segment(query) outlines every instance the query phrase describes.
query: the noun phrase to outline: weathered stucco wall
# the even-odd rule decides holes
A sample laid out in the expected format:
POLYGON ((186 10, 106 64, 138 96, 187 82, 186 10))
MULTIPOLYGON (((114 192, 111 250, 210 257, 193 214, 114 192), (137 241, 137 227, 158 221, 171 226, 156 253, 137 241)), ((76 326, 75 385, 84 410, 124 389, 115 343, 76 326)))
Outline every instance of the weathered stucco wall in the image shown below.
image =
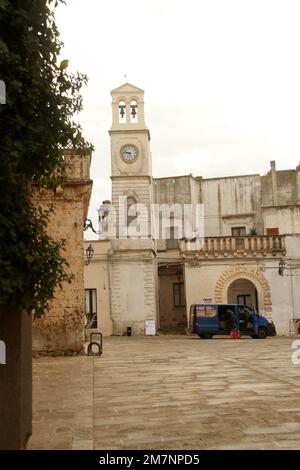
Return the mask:
POLYGON ((154 200, 156 204, 169 204, 171 205, 176 203, 183 204, 187 204, 192 202, 191 199, 192 198, 191 191, 191 180, 194 179, 190 176, 179 176, 181 177, 159 178, 154 179, 154 200))
POLYGON ((261 196, 262 200, 262 206, 266 207, 271 206, 279 206, 296 205, 300 203, 300 164, 295 168, 297 169, 283 170, 276 171, 276 165, 275 161, 271 161, 271 169, 267 174, 261 177, 262 192, 261 196))
POLYGON ((231 227, 246 226, 246 232, 250 231, 252 227, 261 227, 262 223, 261 216, 260 191, 260 179, 259 175, 244 176, 208 179, 200 180, 202 201, 204 205, 204 218, 205 222, 204 229, 205 236, 231 236, 231 227))
POLYGON ((266 233, 267 228, 279 228, 279 234, 287 234, 300 233, 300 206, 287 206, 285 207, 268 207, 263 209, 263 217, 264 221, 265 233, 266 233))
POLYGON ((295 236, 287 236, 285 241, 287 250, 287 268, 284 272, 284 275, 288 277, 289 281, 290 292, 291 298, 291 306, 293 314, 293 318, 300 320, 300 235, 295 236))
POLYGON ((271 170, 265 175, 246 175, 205 179, 201 177, 184 176, 154 179, 155 202, 160 204, 164 203, 171 205, 177 203, 181 204, 198 203, 204 203, 204 233, 205 237, 220 236, 230 236, 232 227, 246 226, 246 234, 254 227, 259 235, 266 233, 266 228, 279 228, 281 234, 288 233, 300 233, 300 169, 299 165, 295 170, 284 170, 276 171, 275 162, 271 162, 271 170))
POLYGON ((123 254, 119 253, 109 259, 109 267, 111 291, 111 316, 113 323, 113 333, 117 335, 125 335, 128 327, 132 327, 132 334, 145 334, 145 320, 154 320, 157 326, 157 273, 156 260, 151 253, 148 253, 148 261, 145 253, 141 253, 139 260, 136 254, 126 253, 123 254))

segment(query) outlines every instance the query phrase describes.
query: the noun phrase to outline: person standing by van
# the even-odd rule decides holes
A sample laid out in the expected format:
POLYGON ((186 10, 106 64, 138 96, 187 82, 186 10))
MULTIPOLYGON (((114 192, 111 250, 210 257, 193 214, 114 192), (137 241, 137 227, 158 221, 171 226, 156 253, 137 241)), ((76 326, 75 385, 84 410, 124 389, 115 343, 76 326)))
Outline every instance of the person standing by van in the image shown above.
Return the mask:
POLYGON ((230 334, 230 333, 236 326, 236 324, 233 311, 231 309, 227 309, 225 313, 224 319, 225 321, 225 326, 226 334, 230 334))

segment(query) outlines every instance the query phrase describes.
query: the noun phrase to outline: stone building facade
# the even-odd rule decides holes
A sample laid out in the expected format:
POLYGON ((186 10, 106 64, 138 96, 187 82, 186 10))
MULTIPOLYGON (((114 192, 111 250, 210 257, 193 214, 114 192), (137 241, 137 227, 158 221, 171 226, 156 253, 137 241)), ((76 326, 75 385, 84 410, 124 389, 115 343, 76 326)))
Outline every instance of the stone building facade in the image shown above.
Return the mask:
POLYGON ((59 187, 54 190, 43 191, 35 194, 35 198, 41 206, 46 208, 50 204, 54 204, 54 210, 48 226, 48 233, 56 240, 65 239, 65 249, 64 256, 69 264, 69 271, 74 275, 71 283, 65 283, 62 289, 58 288, 55 293, 55 297, 51 302, 49 311, 41 318, 33 321, 33 351, 61 352, 72 351, 78 352, 82 350, 84 341, 84 324, 85 318, 84 295, 84 253, 83 228, 84 220, 87 216, 92 187, 92 182, 90 178, 90 169, 91 155, 76 155, 70 150, 65 150, 65 156, 67 163, 67 180, 63 187, 59 187))
MULTIPOLYGON (((203 209, 203 242, 200 246, 198 241, 184 234, 178 238, 176 216, 170 219, 170 237, 163 239, 162 234, 157 235, 155 218, 149 210, 147 237, 122 237, 118 231, 120 215, 117 208, 113 216, 116 228, 116 236, 93 242, 95 256, 85 270, 86 308, 88 317, 94 316, 93 328, 98 328, 105 334, 125 334, 129 326, 136 334, 144 334, 147 320, 154 320, 156 329, 168 330, 179 329, 183 330, 187 327, 190 304, 195 303, 238 303, 255 305, 260 312, 274 321, 279 334, 288 334, 294 331, 294 320, 300 317, 300 165, 290 170, 276 170, 275 161, 271 162, 270 171, 265 175, 256 174, 215 178, 195 177, 191 175, 165 178, 153 178, 151 170, 150 134, 145 124, 143 90, 127 83, 112 91, 113 124, 111 130, 112 193, 111 206, 118 207, 119 197, 126 198, 128 210, 124 224, 134 219, 134 208, 140 203, 146 205, 190 205, 193 211, 200 204, 203 209), (282 277, 278 272, 279 262, 283 258, 287 264, 282 277)), ((100 238, 103 231, 103 211, 99 210, 100 238)))

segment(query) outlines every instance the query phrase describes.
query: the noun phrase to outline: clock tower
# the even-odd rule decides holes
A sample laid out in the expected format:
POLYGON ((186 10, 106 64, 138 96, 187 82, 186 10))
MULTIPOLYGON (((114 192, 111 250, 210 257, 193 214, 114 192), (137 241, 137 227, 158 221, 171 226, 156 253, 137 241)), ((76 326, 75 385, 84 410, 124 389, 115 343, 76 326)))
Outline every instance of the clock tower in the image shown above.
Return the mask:
POLYGON ((116 228, 116 238, 111 241, 112 249, 109 258, 109 263, 111 283, 111 315, 113 323, 114 334, 125 334, 128 327, 132 328, 133 334, 144 334, 146 321, 153 320, 156 326, 157 314, 157 274, 155 242, 153 235, 152 207, 153 199, 153 188, 150 146, 150 133, 145 123, 144 112, 144 90, 127 83, 111 91, 112 99, 112 126, 109 132, 111 140, 112 205, 114 209, 116 228))

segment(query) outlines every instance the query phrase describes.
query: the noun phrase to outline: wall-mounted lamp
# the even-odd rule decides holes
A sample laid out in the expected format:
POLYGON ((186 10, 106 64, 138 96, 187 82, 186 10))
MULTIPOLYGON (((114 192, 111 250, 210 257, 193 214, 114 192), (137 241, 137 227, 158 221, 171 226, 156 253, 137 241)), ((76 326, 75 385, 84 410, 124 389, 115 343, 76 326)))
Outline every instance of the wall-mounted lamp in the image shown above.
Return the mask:
POLYGON ((285 260, 282 257, 279 262, 278 274, 282 276, 283 276, 284 270, 286 266, 285 260))
POLYGON ((92 245, 90 243, 86 250, 86 254, 85 265, 88 265, 90 262, 92 258, 94 253, 94 249, 92 245))
POLYGON ((95 233, 97 233, 94 228, 91 220, 86 218, 84 219, 83 230, 85 231, 89 229, 89 228, 95 233))

